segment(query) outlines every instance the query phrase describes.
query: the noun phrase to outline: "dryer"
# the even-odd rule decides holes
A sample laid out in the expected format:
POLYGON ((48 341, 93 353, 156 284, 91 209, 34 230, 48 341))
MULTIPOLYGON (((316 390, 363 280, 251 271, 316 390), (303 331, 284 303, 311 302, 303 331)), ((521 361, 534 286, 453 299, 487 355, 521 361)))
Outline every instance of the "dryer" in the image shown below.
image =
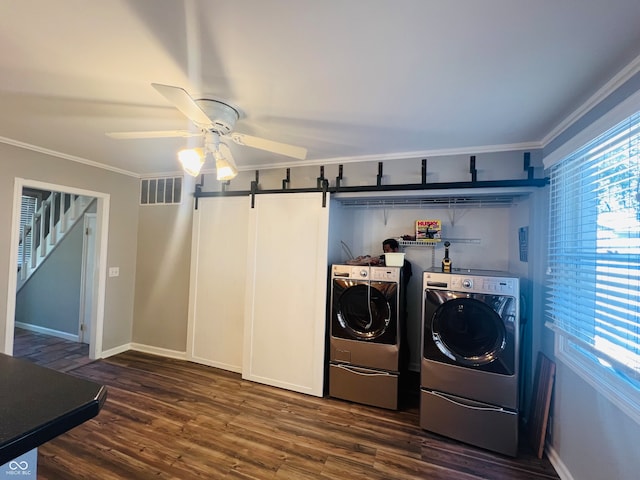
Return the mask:
POLYGON ((397 267, 385 267, 346 265, 332 265, 331 276, 329 324, 330 339, 329 392, 330 396, 360 403, 392 409, 398 409, 398 392, 401 327, 399 321, 401 268, 397 267))
POLYGON ((424 292, 422 337, 420 423, 422 428, 468 443, 512 456, 517 454, 518 439, 519 377, 519 310, 520 292, 519 279, 506 273, 485 271, 475 272, 446 273, 426 271, 423 275, 423 288, 424 292))

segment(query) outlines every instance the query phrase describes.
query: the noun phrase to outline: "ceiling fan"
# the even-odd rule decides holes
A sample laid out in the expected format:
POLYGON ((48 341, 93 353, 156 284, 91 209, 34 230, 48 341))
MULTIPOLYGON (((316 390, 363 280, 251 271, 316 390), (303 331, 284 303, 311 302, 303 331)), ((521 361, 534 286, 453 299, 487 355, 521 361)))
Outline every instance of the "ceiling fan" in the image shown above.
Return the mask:
POLYGON ((117 139, 133 139, 179 137, 185 138, 199 136, 204 137, 204 149, 181 150, 178 155, 185 170, 192 175, 197 176, 204 162, 207 153, 211 153, 216 161, 217 176, 219 180, 229 180, 238 174, 229 149, 225 142, 229 140, 239 145, 247 146, 298 159, 305 159, 307 152, 305 148, 265 139, 233 131, 240 114, 237 109, 219 100, 211 99, 193 99, 183 88, 153 83, 153 87, 189 119, 193 122, 199 131, 195 132, 187 130, 120 132, 110 132, 105 135, 117 139))

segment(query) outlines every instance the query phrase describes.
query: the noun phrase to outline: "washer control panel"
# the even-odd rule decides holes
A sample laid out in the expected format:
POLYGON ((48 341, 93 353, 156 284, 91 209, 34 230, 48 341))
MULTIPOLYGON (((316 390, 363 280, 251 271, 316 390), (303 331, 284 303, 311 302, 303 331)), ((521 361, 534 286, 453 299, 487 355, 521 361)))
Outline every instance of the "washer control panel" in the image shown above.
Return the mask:
POLYGON ((515 280, 507 278, 502 279, 498 278, 499 279, 484 279, 482 286, 482 290, 487 293, 497 293, 515 295, 515 280))
POLYGON ((391 282, 395 282, 399 281, 400 275, 400 267, 371 267, 371 280, 384 281, 391 282))
POLYGON ((332 265, 332 276, 335 277, 343 278, 364 279, 368 279, 370 275, 370 267, 365 265, 366 266, 352 265, 332 265))
POLYGON ((400 267, 377 267, 350 265, 332 265, 332 278, 344 278, 381 281, 395 282, 399 281, 400 275, 400 267))
POLYGON ((457 291, 492 294, 505 294, 513 296, 517 295, 519 291, 519 279, 510 277, 492 276, 480 276, 425 272, 423 282, 425 288, 445 289, 457 291))

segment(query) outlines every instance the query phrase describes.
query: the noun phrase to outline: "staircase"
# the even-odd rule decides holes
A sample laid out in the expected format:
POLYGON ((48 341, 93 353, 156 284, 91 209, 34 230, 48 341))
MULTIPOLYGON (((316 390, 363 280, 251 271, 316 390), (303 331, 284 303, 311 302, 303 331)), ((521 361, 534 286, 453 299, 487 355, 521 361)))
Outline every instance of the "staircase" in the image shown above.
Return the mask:
POLYGON ((93 197, 87 197, 61 192, 51 192, 34 213, 30 221, 24 224, 21 229, 19 240, 21 247, 18 260, 18 274, 17 291, 21 288, 61 241, 83 215, 86 210, 94 199, 93 197))

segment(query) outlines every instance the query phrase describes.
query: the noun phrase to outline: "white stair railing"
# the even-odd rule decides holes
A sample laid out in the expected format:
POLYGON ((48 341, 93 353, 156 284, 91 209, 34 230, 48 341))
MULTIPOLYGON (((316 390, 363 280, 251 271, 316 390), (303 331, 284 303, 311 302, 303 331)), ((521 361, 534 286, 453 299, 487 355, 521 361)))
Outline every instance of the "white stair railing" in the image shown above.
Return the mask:
POLYGON ((93 199, 92 197, 80 196, 62 192, 51 192, 50 196, 44 200, 29 222, 23 226, 20 232, 20 240, 22 247, 22 257, 20 263, 18 277, 18 291, 26 282, 82 216, 93 199))

